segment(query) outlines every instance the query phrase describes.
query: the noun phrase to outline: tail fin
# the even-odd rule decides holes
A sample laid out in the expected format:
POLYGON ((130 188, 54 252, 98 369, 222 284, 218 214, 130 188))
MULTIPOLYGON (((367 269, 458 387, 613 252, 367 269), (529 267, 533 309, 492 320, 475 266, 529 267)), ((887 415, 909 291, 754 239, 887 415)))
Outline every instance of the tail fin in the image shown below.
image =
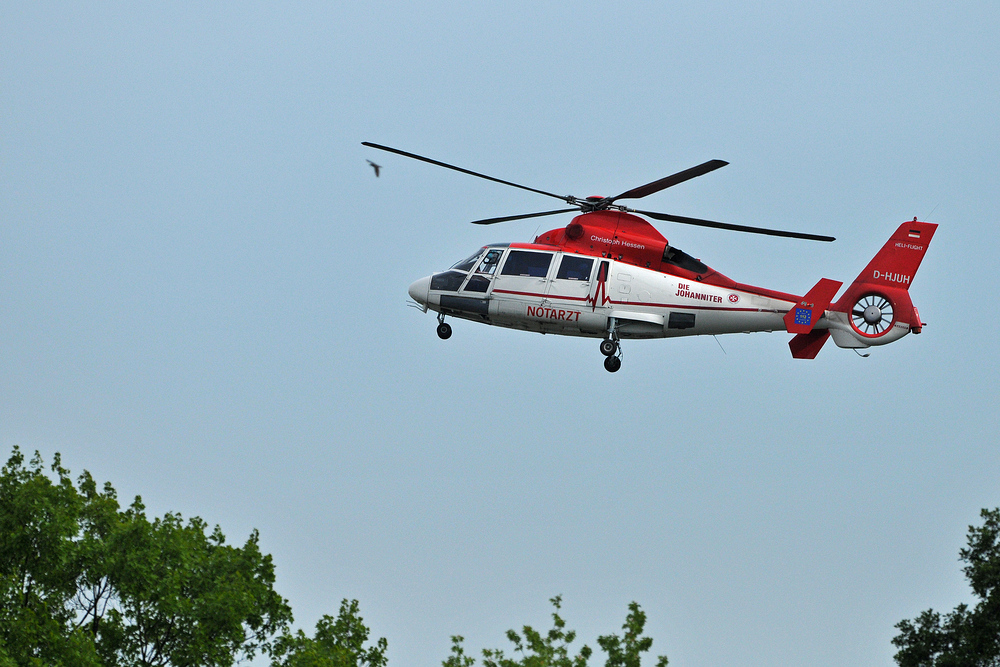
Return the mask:
POLYGON ((908 289, 929 245, 937 227, 934 223, 919 222, 915 220, 902 224, 857 278, 851 288, 861 283, 871 287, 879 287, 908 289))
POLYGON ((831 308, 845 326, 831 328, 834 341, 839 347, 866 347, 894 341, 911 331, 919 333, 921 323, 918 314, 909 297, 908 290, 938 226, 933 223, 920 222, 915 219, 901 225, 840 298, 831 308))

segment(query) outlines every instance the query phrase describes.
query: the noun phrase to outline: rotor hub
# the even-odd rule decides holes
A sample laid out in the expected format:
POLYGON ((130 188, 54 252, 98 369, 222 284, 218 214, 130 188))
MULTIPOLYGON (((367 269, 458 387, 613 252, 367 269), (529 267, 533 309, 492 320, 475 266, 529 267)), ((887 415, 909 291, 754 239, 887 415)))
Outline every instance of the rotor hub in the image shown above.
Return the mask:
POLYGON ((875 325, 881 321, 883 315, 881 309, 875 305, 870 305, 863 311, 863 317, 866 323, 870 325, 875 325))

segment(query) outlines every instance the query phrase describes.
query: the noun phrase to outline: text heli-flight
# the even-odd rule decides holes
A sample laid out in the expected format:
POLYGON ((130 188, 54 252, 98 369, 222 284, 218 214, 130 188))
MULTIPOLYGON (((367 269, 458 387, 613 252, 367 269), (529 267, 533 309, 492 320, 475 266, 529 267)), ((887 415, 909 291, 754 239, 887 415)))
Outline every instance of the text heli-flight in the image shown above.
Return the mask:
POLYGON ((446 316, 534 332, 600 338, 605 369, 613 373, 621 367, 620 340, 734 333, 785 331, 794 334, 789 344, 793 358, 813 359, 831 336, 838 347, 858 349, 891 343, 923 326, 907 292, 938 225, 915 220, 902 224, 837 301, 833 300, 843 283, 823 278, 805 295, 800 296, 736 282, 675 247, 639 214, 658 220, 730 230, 810 240, 833 241, 832 237, 760 228, 631 209, 614 202, 625 199, 638 199, 727 165, 716 159, 609 198, 562 196, 513 183, 386 146, 364 142, 368 146, 564 201, 571 208, 479 220, 475 224, 487 224, 579 211, 566 227, 543 232, 531 243, 487 244, 447 270, 418 280, 409 287, 409 294, 425 313, 428 309, 438 312, 437 335, 446 340, 452 332, 446 316))

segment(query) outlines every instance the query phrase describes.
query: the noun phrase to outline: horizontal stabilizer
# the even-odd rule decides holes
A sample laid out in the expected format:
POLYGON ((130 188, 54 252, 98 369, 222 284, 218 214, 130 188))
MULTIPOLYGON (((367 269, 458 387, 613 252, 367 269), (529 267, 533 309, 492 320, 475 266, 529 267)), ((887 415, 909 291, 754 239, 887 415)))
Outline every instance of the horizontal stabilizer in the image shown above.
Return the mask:
POLYGON ((841 286, 841 282, 823 278, 805 296, 800 299, 784 317, 784 323, 788 332, 798 334, 809 334, 825 311, 841 286))
POLYGON ((789 341, 789 345, 793 358, 800 359, 814 359, 827 340, 831 335, 829 330, 823 329, 819 329, 806 334, 798 334, 789 341))

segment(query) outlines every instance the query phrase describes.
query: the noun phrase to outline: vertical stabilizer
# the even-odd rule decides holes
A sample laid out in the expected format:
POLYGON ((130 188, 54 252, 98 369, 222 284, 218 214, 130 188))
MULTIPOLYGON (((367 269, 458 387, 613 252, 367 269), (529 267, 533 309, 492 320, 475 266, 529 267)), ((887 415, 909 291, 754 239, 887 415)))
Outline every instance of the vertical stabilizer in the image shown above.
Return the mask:
POLYGON ((924 256, 937 227, 934 223, 919 222, 915 220, 902 224, 856 279, 852 288, 861 283, 871 287, 895 288, 908 290, 924 256))
POLYGON ((831 308, 835 326, 831 326, 834 342, 840 347, 864 347, 892 342, 912 331, 919 333, 922 324, 916 309, 912 304, 908 291, 937 228, 936 224, 914 220, 900 226, 835 304, 831 308))

